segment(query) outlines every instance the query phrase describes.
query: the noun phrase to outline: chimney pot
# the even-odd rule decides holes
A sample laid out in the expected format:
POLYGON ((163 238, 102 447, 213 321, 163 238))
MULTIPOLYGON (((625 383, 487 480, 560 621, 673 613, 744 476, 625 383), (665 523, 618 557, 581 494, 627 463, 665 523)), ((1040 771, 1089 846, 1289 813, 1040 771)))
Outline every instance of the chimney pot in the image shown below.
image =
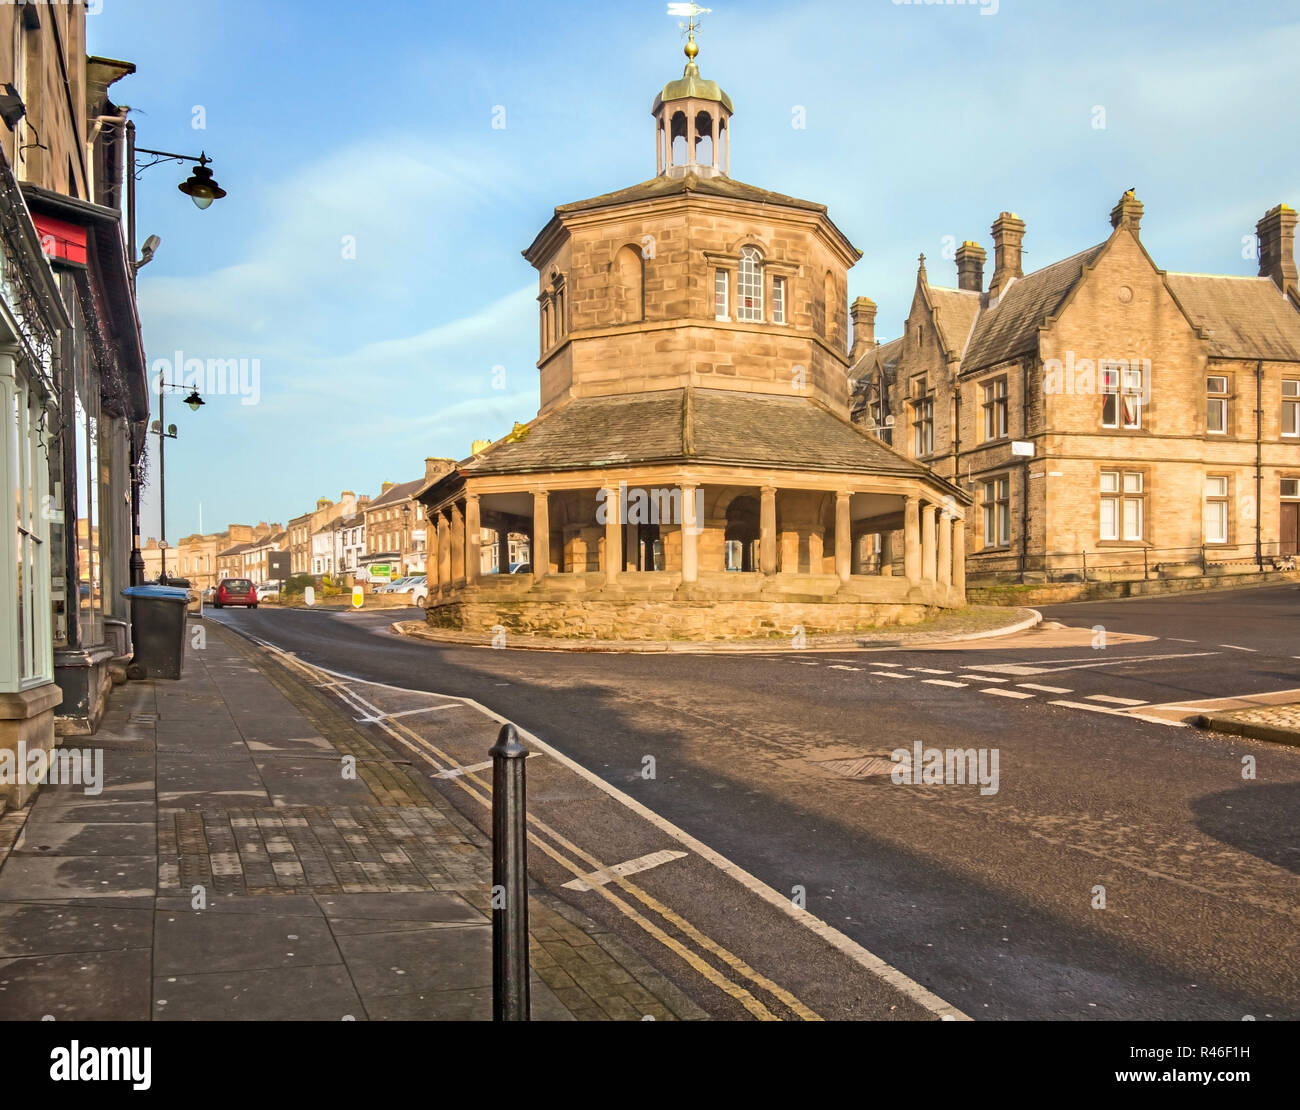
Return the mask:
POLYGON ((859 297, 851 304, 851 316, 853 325, 851 359, 854 363, 867 352, 876 346, 875 333, 875 320, 877 313, 877 304, 868 297, 859 297))
POLYGON ((979 293, 983 292, 984 267, 987 257, 985 250, 976 242, 967 240, 959 247, 956 254, 956 261, 959 289, 979 293))
POLYGON ((1271 279, 1283 292, 1297 287, 1297 266, 1295 258, 1295 234, 1297 223, 1297 212, 1283 203, 1268 211, 1257 223, 1256 232, 1259 248, 1259 276, 1271 279))
POLYGON ((1026 228, 1026 223, 1013 212, 1002 212, 991 228, 995 247, 995 270, 989 291, 991 296, 999 296, 1011 279, 1023 277, 1022 258, 1022 246, 1026 228))

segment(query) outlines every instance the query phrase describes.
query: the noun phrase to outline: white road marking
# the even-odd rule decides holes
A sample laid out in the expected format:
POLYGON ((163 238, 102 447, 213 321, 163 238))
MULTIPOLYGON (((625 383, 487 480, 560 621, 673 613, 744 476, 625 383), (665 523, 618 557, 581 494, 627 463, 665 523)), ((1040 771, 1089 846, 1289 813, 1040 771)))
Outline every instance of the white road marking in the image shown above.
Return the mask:
POLYGON ((805 660, 793 660, 797 665, 816 666, 820 666, 820 662, 805 660))
POLYGON ((862 669, 858 667, 840 664, 833 664, 828 668, 838 670, 856 672, 862 669))
POLYGON ((593 872, 582 878, 576 878, 562 884, 564 888, 580 892, 590 891, 596 886, 607 885, 615 878, 636 874, 687 856, 685 851, 663 850, 593 872))
POLYGON ((994 677, 983 674, 964 673, 960 676, 973 682, 1000 683, 1005 683, 1009 681, 1008 679, 999 677, 994 677))
POLYGON ((1049 674, 1067 670, 1126 665, 1162 660, 1205 657, 1220 654, 1217 650, 1207 652, 1170 654, 1164 655, 1130 656, 1099 662, 1086 662, 1082 660, 1057 660, 1039 665, 1015 664, 1004 664, 982 665, 979 670, 1027 677, 1036 675, 1049 674))
MULTIPOLYGON (((923 1008, 943 1020, 972 1020, 969 1016, 809 911, 796 905, 789 896, 769 886, 735 863, 550 745, 525 728, 515 725, 518 736, 536 749, 548 755, 590 784, 674 839, 769 905, 818 936, 859 966, 881 979, 923 1008)), ((405 693, 425 693, 431 696, 443 696, 363 679, 313 665, 314 669, 335 679, 405 693)), ((514 723, 471 698, 464 697, 457 699, 499 724, 514 723)), ((231 629, 277 654, 299 661, 294 654, 257 637, 231 629)))
POLYGON ((1013 690, 1008 690, 994 687, 981 690, 980 692, 984 694, 999 696, 1016 699, 1030 699, 1035 695, 1013 690))
POLYGON ((901 667, 901 664, 895 663, 877 662, 872 665, 883 667, 901 667))
POLYGON ((460 702, 449 702, 441 704, 390 713, 383 713, 376 716, 368 716, 356 718, 357 723, 375 723, 385 720, 423 713, 455 708, 464 708, 460 702))
POLYGON ((950 670, 937 669, 922 667, 912 667, 908 669, 914 672, 936 675, 948 675, 954 672, 950 670))
POLYGON ((1190 639, 1178 638, 1172 637, 1167 638, 1173 642, 1190 643, 1196 643, 1200 641, 1190 639))
POLYGON ((1110 715, 1124 715, 1118 710, 1099 705, 1092 704, 1085 702, 1079 702, 1064 700, 1053 700, 1049 704, 1057 706, 1079 709, 1110 715))
POLYGON ((1059 694, 1064 694, 1071 693, 1072 689, 1028 683, 1018 683, 1017 685, 1022 688, 1044 693, 1059 694))
POLYGON ((932 684, 946 687, 961 688, 966 688, 969 683, 939 679, 927 679, 922 680, 923 684, 932 684))
POLYGON ((1219 644, 1218 646, 1229 649, 1247 652, 1256 653, 1258 649, 1255 649, 1232 644, 1219 644))
MULTIPOLYGON (((452 779, 471 774, 493 769, 493 760, 488 760, 483 762, 471 765, 450 768, 437 772, 433 777, 443 779, 452 779)), ((533 758, 543 753, 533 751, 528 753, 528 758, 533 758)))
POLYGON ((878 677, 891 677, 899 679, 909 679, 914 676, 897 672, 887 671, 879 671, 877 672, 872 672, 873 676, 878 677))
POLYGON ((1103 702, 1124 706, 1135 706, 1148 704, 1147 700, 1139 699, 1130 699, 1106 695, 1087 695, 1085 700, 1103 702))

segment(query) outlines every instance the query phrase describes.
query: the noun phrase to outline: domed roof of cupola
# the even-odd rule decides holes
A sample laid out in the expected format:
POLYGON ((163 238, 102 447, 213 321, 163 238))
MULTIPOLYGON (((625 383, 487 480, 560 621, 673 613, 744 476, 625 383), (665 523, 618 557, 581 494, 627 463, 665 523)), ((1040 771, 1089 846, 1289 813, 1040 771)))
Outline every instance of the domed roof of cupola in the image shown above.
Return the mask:
POLYGON ((730 112, 735 111, 731 99, 716 82, 702 78, 695 59, 698 53, 698 47, 692 37, 686 45, 685 52, 688 60, 682 78, 672 81, 665 85, 657 97, 652 108, 652 113, 657 113, 664 102, 690 98, 721 103, 730 112))

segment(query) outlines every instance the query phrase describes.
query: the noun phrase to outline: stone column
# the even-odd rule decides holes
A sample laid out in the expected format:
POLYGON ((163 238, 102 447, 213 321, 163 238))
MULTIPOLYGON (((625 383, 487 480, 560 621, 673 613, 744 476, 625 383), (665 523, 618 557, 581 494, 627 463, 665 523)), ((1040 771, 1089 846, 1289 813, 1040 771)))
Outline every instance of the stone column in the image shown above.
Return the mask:
POLYGON ((955 591, 964 598, 966 585, 965 574, 965 557, 966 553, 965 524, 964 519, 954 517, 952 543, 953 547, 952 584, 955 591))
POLYGON ((534 581, 538 582, 549 572, 550 552, 549 497, 547 491, 535 491, 533 495, 534 502, 532 540, 530 552, 534 581))
POLYGON ((919 499, 910 495, 906 500, 904 530, 904 565, 906 580, 913 585, 920 583, 922 575, 922 560, 919 499))
POLYGON ((499 573, 508 575, 510 567, 510 547, 509 543, 510 527, 508 519, 504 519, 497 525, 497 554, 499 573))
POLYGON ((444 592, 450 587, 452 579, 451 570, 451 529, 447 514, 440 508, 437 515, 438 555, 438 582, 440 591, 444 592))
POLYGON ((682 522, 681 526, 682 548, 682 579, 684 583, 695 583, 698 579, 698 530, 703 523, 697 519, 696 508, 696 487, 683 484, 682 489, 682 522))
POLYGON ((887 532, 880 535, 880 576, 893 576, 893 534, 887 532))
POLYGON ((466 499, 465 508, 465 577, 467 586, 477 584, 481 571, 481 516, 479 494, 469 494, 466 499))
POLYGON ((606 497, 604 502, 605 516, 604 568, 607 584, 614 585, 619 581, 623 558, 622 549, 622 517, 619 487, 606 487, 606 497))
POLYGON ((852 543, 850 513, 851 492, 841 491, 836 494, 835 537, 835 562, 836 572, 842 582, 848 582, 852 573, 852 543))
POLYGON ((924 581, 935 582, 937 573, 936 530, 937 507, 928 503, 921 509, 921 541, 922 561, 921 574, 924 581))
POLYGON ((768 576, 777 574, 777 555, 778 547, 776 501, 777 491, 775 487, 763 487, 761 491, 760 546, 760 569, 763 574, 768 576))
POLYGON ((949 511, 945 510, 940 515, 938 522, 938 541, 937 570, 938 582, 945 586, 951 585, 952 577, 952 527, 953 519, 949 511))

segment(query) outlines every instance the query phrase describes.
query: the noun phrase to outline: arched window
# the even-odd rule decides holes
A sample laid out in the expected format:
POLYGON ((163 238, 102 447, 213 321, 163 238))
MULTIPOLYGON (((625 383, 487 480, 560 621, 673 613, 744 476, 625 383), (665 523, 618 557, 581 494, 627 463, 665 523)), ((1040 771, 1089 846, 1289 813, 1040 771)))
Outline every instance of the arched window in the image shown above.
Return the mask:
POLYGON ((763 321, 763 255, 756 247, 747 246, 742 249, 737 281, 736 314, 737 319, 745 321, 763 321))
POLYGON ((726 512, 724 555, 724 570, 739 572, 752 572, 758 569, 758 552, 760 537, 760 506, 758 500, 751 496, 738 496, 730 503, 726 512))
POLYGON ((714 159, 714 152, 715 138, 713 133, 714 119, 707 111, 702 111, 697 114, 695 123, 696 133, 694 160, 697 165, 712 166, 714 159))
POLYGON ((687 136, 687 118, 684 112, 678 112, 674 114, 670 122, 669 137, 670 166, 685 166, 689 160, 689 146, 687 136))
POLYGON ((613 289, 613 323, 623 323, 640 322, 644 317, 644 258, 641 250, 631 245, 625 245, 617 253, 612 267, 613 289))

